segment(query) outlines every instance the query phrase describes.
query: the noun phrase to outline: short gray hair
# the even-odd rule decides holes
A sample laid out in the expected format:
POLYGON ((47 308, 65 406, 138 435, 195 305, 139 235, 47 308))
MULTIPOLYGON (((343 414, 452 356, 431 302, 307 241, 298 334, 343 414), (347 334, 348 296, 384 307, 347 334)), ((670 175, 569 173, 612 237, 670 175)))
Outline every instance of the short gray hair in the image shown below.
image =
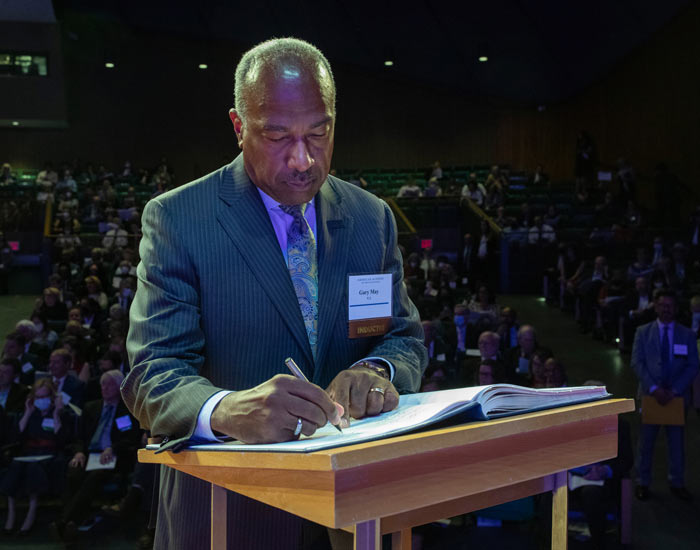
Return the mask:
POLYGON ((262 67, 270 68, 276 74, 282 71, 284 61, 296 61, 301 67, 318 69, 318 76, 321 83, 325 78, 330 86, 331 97, 333 112, 335 112, 335 103, 336 93, 334 77, 329 62, 320 50, 308 42, 295 38, 290 37, 286 38, 274 38, 257 45, 245 53, 238 64, 235 73, 234 101, 236 113, 245 122, 247 114, 247 106, 245 94, 245 89, 255 77, 262 67))
POLYGON ((124 379, 124 375, 120 370, 116 369, 112 369, 103 373, 100 379, 100 383, 107 379, 114 379, 119 387, 124 379))

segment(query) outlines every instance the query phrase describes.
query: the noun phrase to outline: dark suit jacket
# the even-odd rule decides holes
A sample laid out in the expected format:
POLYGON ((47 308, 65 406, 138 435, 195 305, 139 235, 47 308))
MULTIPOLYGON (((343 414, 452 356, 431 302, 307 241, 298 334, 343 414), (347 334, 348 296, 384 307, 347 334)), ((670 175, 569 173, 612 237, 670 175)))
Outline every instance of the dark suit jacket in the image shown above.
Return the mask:
MULTIPOLYGON (((117 460, 116 467, 118 471, 128 472, 133 469, 136 459, 136 453, 141 441, 141 430, 138 422, 128 410, 125 404, 120 400, 111 424, 110 434, 113 453, 117 460), (125 416, 129 417, 130 427, 126 429, 120 430, 116 420, 125 416)), ((79 421, 78 436, 72 446, 72 453, 81 452, 87 456, 89 452, 89 445, 98 427, 103 405, 102 399, 91 401, 86 403, 79 421)))
POLYGON ((61 391, 67 393, 71 398, 70 403, 82 409, 84 401, 85 383, 83 382, 74 375, 68 374, 65 379, 61 391))
POLYGON ((4 409, 8 414, 13 413, 22 413, 25 407, 25 403, 29 390, 26 386, 20 384, 12 383, 8 395, 4 408, 4 409))
MULTIPOLYGON (((201 179, 152 199, 144 209, 137 292, 130 313, 130 327, 127 344, 132 369, 121 387, 124 399, 143 427, 171 439, 171 444, 187 440, 194 431, 199 411, 206 400, 222 388, 237 390, 253 387, 286 370, 283 359, 293 356, 311 381, 325 388, 338 372, 362 357, 379 356, 391 361, 396 369, 394 384, 400 392, 417 391, 427 360, 417 311, 406 295, 395 221, 385 202, 352 185, 330 176, 315 198, 319 273, 319 329, 317 359, 314 363, 294 289, 268 213, 239 156, 229 165, 201 179), (348 273, 393 273, 393 314, 390 332, 382 337, 348 339, 348 273)), ((174 470, 161 472, 161 495, 157 543, 169 548, 206 548, 209 543, 209 485, 174 470)), ((286 538, 268 527, 299 524, 282 513, 260 516, 264 507, 239 496, 229 495, 229 529, 232 539, 244 547, 248 536, 257 541, 257 547, 278 547, 286 538)))
MULTIPOLYGON (((637 328, 632 351, 631 365, 639 380, 639 395, 649 395, 651 386, 664 387, 664 376, 661 363, 661 341, 657 322, 653 321, 637 328)), ((691 330, 676 322, 673 333, 672 352, 677 344, 686 347, 687 355, 674 354, 671 364, 671 371, 668 376, 673 393, 684 398, 687 406, 690 401, 690 390, 691 384, 699 369, 698 349, 695 335, 691 330)))

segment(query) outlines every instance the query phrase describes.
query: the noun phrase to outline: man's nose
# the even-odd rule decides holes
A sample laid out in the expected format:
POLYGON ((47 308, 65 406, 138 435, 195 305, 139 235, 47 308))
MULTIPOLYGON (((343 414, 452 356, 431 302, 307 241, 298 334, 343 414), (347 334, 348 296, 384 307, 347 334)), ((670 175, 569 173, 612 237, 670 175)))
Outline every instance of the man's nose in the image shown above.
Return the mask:
POLYGON ((293 144, 290 151, 287 163, 289 168, 301 172, 307 171, 315 162, 308 149, 306 142, 302 139, 298 139, 293 144))

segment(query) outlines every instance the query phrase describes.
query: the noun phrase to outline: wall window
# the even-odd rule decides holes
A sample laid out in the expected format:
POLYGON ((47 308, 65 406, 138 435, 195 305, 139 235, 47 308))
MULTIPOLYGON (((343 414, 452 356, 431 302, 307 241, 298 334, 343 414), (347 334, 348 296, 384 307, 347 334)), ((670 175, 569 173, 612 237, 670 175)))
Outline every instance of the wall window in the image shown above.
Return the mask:
POLYGON ((13 76, 48 76, 48 68, 47 55, 43 54, 0 52, 0 75, 13 76))

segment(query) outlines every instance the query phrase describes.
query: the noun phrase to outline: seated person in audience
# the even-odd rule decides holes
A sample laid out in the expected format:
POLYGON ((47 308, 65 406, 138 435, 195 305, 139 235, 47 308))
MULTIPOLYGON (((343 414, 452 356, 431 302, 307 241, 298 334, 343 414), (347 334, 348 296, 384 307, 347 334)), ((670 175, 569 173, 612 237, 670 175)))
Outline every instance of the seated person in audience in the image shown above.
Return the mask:
POLYGON ((505 356, 505 360, 507 367, 507 375, 510 380, 517 384, 524 384, 530 372, 530 362, 533 354, 538 347, 535 328, 531 325, 521 325, 517 335, 518 345, 514 348, 509 349, 505 356))
POLYGON ((442 190, 439 184, 438 178, 432 177, 428 180, 428 184, 426 188, 423 192, 423 197, 438 197, 442 196, 442 190))
POLYGON ((619 331, 619 336, 620 340, 619 347, 621 351, 628 351, 631 347, 633 337, 637 327, 652 321, 655 317, 654 304, 652 293, 648 279, 644 277, 637 277, 635 281, 635 287, 628 292, 621 311, 619 321, 620 326, 619 331))
POLYGON ((519 218, 518 219, 518 226, 526 229, 530 228, 533 224, 534 218, 534 214, 532 208, 528 202, 523 202, 521 205, 519 218))
POLYGON ((642 226, 643 217, 640 208, 631 199, 627 201, 626 209, 624 215, 624 221, 627 226, 631 228, 638 228, 642 226))
POLYGON ((528 231, 528 242, 530 245, 541 244, 550 244, 556 242, 556 235, 552 227, 544 223, 542 218, 539 216, 535 216, 532 227, 528 231))
POLYGON ((487 191, 484 202, 484 209, 488 212, 493 212, 504 203, 504 190, 499 180, 495 183, 486 189, 487 191))
POLYGON ((504 355, 509 350, 518 346, 518 334, 520 326, 517 320, 517 313, 515 309, 506 305, 501 311, 500 319, 500 323, 496 332, 498 333, 500 340, 501 351, 504 355))
POLYGON ((531 178, 530 183, 534 185, 546 185, 549 181, 549 176, 545 173, 542 165, 538 164, 532 177, 531 178))
MULTIPOLYGON (((592 547, 599 550, 609 547, 606 541, 606 514, 611 509, 616 509, 620 498, 622 478, 628 477, 634 461, 631 438, 630 427, 627 421, 618 415, 618 433, 617 456, 608 460, 577 468, 570 471, 572 475, 572 484, 576 487, 571 492, 570 508, 576 509, 581 508, 584 514, 590 530, 592 547)), ((603 382, 588 380, 583 385, 604 386, 603 382)))
POLYGON ((136 269, 129 260, 123 259, 119 264, 112 277, 111 281, 111 285, 113 290, 118 292, 121 287, 122 280, 131 276, 136 277, 136 269))
POLYGON ((554 204, 549 204, 547 212, 543 217, 543 223, 548 226, 556 230, 560 223, 561 217, 556 208, 554 204))
POLYGON ((671 253, 672 257, 672 270, 679 284, 684 287, 695 281, 696 277, 692 265, 687 262, 687 249, 684 244, 678 242, 673 245, 671 253))
POLYGON ((477 205, 477 206, 482 207, 484 206, 485 198, 484 194, 482 192, 478 187, 476 180, 470 180, 467 185, 467 192, 465 195, 463 192, 463 197, 469 199, 477 205))
POLYGON ((104 235, 102 242, 102 247, 109 250, 116 248, 125 248, 128 244, 128 233, 122 226, 123 224, 121 220, 118 216, 115 216, 110 219, 109 228, 104 235))
POLYGON ((618 319, 624 310, 625 302, 625 298, 628 293, 628 283, 624 270, 620 269, 614 269, 610 278, 600 289, 598 297, 598 303, 595 308, 596 314, 595 329, 593 334, 595 339, 600 339, 607 342, 612 340, 618 333, 619 324, 618 319))
POLYGON ((662 236, 656 236, 653 241, 653 253, 651 262, 653 267, 657 267, 663 257, 667 257, 668 255, 665 246, 664 240, 662 236))
POLYGON ((694 295, 690 301, 690 317, 688 325, 696 336, 696 337, 700 338, 700 295, 694 295))
POLYGON ((476 386, 481 386, 490 385, 498 383, 502 383, 506 381, 505 373, 503 369, 503 364, 498 361, 491 359, 485 359, 480 362, 475 383, 476 386))
POLYGON ((500 364, 499 371, 505 371, 502 358, 500 354, 500 338, 495 332, 489 331, 484 331, 479 336, 478 341, 479 357, 467 357, 461 366, 461 385, 467 385, 471 384, 478 374, 480 364, 486 360, 491 360, 500 364))
POLYGON ((106 310, 109 304, 109 301, 107 296, 102 289, 102 284, 99 278, 95 276, 90 276, 85 278, 84 282, 85 284, 85 291, 86 297, 95 301, 101 310, 106 310))
POLYGON ((60 494, 66 461, 63 452, 65 445, 70 441, 75 420, 64 405, 51 380, 43 377, 34 384, 24 405, 24 413, 18 422, 16 441, 20 444, 16 456, 36 456, 47 457, 35 462, 28 462, 13 460, 6 474, 0 482, 0 494, 7 495, 8 513, 4 528, 8 534, 13 531, 16 518, 15 498, 22 493, 29 495, 29 509, 20 530, 20 534, 27 534, 34 524, 40 495, 49 492, 60 494))
POLYGON ((16 331, 7 335, 2 354, 5 357, 17 359, 20 365, 19 382, 28 386, 33 384, 35 373, 39 368, 40 363, 37 356, 27 352, 25 352, 26 340, 20 333, 16 331))
POLYGON ((679 280, 674 270, 674 266, 670 257, 662 257, 651 276, 651 285, 652 291, 662 288, 669 288, 675 291, 680 296, 684 295, 686 288, 684 284, 679 280))
POLYGON ((54 242, 54 246, 63 252, 68 251, 72 254, 82 246, 82 243, 79 237, 73 233, 71 228, 69 225, 65 225, 62 230, 62 233, 58 236, 54 242))
POLYGON ((530 371, 529 375, 530 381, 530 386, 533 388, 543 388, 547 387, 547 379, 545 367, 546 362, 553 356, 552 352, 546 348, 538 348, 532 355, 530 363, 530 371))
POLYGON ((129 412, 120 395, 120 385, 124 377, 119 371, 113 370, 103 374, 100 380, 102 399, 86 403, 81 417, 78 437, 72 448, 74 454, 69 463, 67 478, 68 490, 68 499, 61 515, 61 519, 52 525, 53 530, 67 542, 73 540, 77 534, 77 526, 87 518, 93 498, 100 493, 104 485, 115 473, 123 475, 132 472, 136 461, 136 453, 141 440, 141 432, 138 422, 129 412), (114 468, 86 471, 86 465, 91 454, 103 465, 114 463, 114 468))
POLYGON ((436 160, 433 164, 432 168, 429 175, 430 178, 434 178, 437 180, 441 179, 443 176, 443 171, 441 167, 440 162, 436 160))
POLYGON ((462 304, 456 304, 453 309, 453 332, 446 334, 445 339, 451 349, 454 350, 454 358, 456 363, 461 363, 466 356, 466 352, 468 344, 467 331, 468 331, 467 320, 469 315, 469 311, 466 305, 462 304))
POLYGON ((0 360, 0 407, 8 414, 21 413, 25 405, 25 401, 29 390, 26 386, 15 382, 15 378, 18 377, 20 370, 20 362, 15 358, 3 357, 0 360))
POLYGON ((34 363, 36 367, 42 370, 47 363, 48 356, 43 354, 43 351, 38 344, 34 341, 38 333, 37 328, 31 320, 27 319, 24 319, 17 322, 15 326, 15 331, 21 335, 22 335, 25 341, 24 348, 24 355, 28 358, 35 359, 34 363))
POLYGON ((71 366, 73 362, 73 358, 68 350, 63 348, 59 348, 52 352, 49 361, 49 371, 57 393, 63 396, 63 401, 66 405, 69 403, 79 408, 83 406, 85 388, 85 384, 71 371, 71 366))
POLYGON ((122 361, 121 357, 117 352, 107 351, 97 362, 97 372, 93 375, 91 375, 86 385, 85 402, 101 399, 101 379, 103 374, 109 371, 114 370, 119 371, 122 361))
POLYGON ((81 218, 84 224, 95 225, 104 218, 104 212, 99 195, 94 195, 87 206, 83 209, 81 218))
POLYGON ((505 215, 505 208, 502 206, 498 206, 496 209, 496 214, 493 219, 493 220, 498 226, 503 227, 506 225, 507 219, 505 215))
POLYGON ((470 313, 469 322, 477 327, 477 333, 486 330, 495 329, 497 324, 500 312, 498 305, 494 303, 492 295, 489 289, 485 285, 481 285, 478 289, 477 293, 467 305, 470 313))
POLYGON ((68 316, 68 309, 65 303, 60 298, 60 289, 53 287, 49 287, 43 290, 43 298, 37 310, 46 317, 48 321, 66 321, 68 316))
POLYGON ((30 315, 30 320, 34 323, 36 330, 36 335, 33 342, 36 346, 38 356, 45 356, 45 362, 48 363, 48 356, 53 349, 58 339, 58 334, 50 328, 46 316, 37 310, 36 310, 30 315))
POLYGON ((550 388, 567 387, 567 379, 565 369, 563 364, 560 360, 553 357, 551 357, 544 363, 545 387, 550 388))
POLYGON ((428 351, 429 365, 441 365, 443 366, 448 364, 448 346, 438 332, 438 331, 435 321, 422 321, 424 333, 424 345, 428 351))
POLYGON ((647 278, 651 276, 653 268, 649 260, 649 255, 645 247, 638 247, 636 253, 636 261, 630 265, 627 271, 627 277, 629 281, 634 281, 639 277, 643 277, 647 278))
POLYGON ((608 267, 606 258, 602 255, 595 258, 592 271, 586 272, 582 275, 580 281, 575 289, 575 295, 578 301, 579 307, 579 321, 583 332, 588 332, 592 329, 594 320, 594 307, 596 304, 600 290, 608 280, 608 267))
POLYGON ((112 301, 113 304, 117 304, 123 311, 128 312, 134 299, 137 283, 135 277, 128 276, 122 279, 120 285, 119 291, 112 301))
POLYGON ((422 196, 422 191, 419 185, 413 179, 409 179, 399 190, 397 194, 397 198, 416 198, 422 196))

